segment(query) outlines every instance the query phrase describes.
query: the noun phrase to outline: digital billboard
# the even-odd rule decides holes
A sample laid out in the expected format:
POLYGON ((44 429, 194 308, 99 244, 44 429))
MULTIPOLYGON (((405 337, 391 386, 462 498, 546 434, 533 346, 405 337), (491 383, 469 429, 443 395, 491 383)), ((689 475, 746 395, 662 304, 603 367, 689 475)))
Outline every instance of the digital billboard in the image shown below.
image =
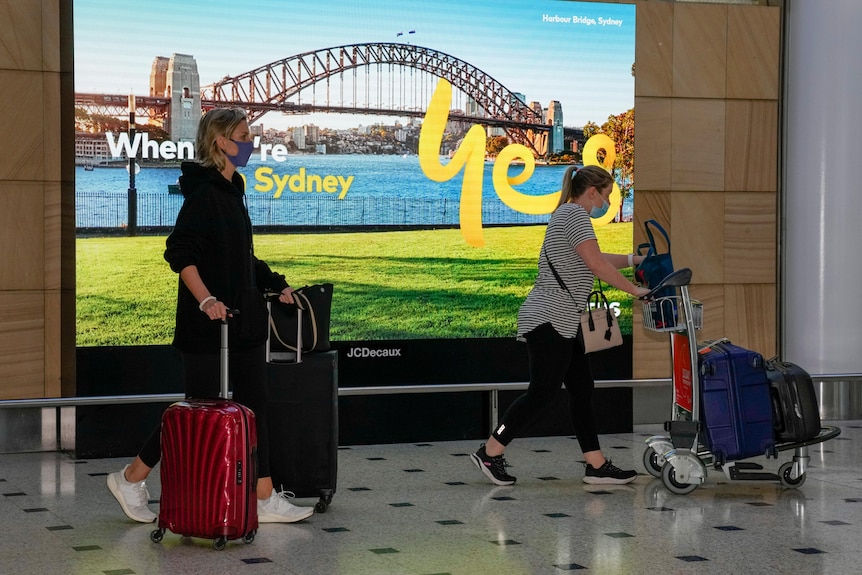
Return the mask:
MULTIPOLYGON (((240 106, 248 112, 257 147, 243 173, 257 254, 296 286, 327 282, 334 283, 331 338, 341 341, 369 341, 514 337, 518 308, 532 286, 546 222, 557 201, 562 175, 570 164, 598 164, 613 170, 618 184, 610 214, 595 223, 603 250, 627 253, 632 245, 633 176, 632 162, 635 10, 634 5, 546 0, 517 3, 394 0, 328 2, 264 1, 259 2, 75 0, 76 220, 78 231, 78 345, 167 344, 171 340, 177 279, 161 258, 164 242, 183 200, 176 187, 180 162, 194 158, 194 135, 200 115, 215 106, 240 106)), ((623 292, 609 291, 625 332, 630 333, 631 301, 623 292)))

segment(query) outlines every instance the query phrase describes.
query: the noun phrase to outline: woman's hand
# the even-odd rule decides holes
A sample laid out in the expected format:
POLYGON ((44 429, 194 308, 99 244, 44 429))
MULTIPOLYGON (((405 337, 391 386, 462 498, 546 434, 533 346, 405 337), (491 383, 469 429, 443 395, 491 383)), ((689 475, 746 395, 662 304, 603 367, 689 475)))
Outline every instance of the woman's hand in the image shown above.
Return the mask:
POLYGON ((228 316, 228 308, 220 301, 213 296, 208 296, 200 306, 201 311, 207 315, 212 320, 225 320, 228 316))
POLYGON ((634 286, 634 292, 632 292, 632 295, 637 298, 640 298, 644 296, 649 293, 650 293, 651 290, 643 287, 638 286, 634 286))
POLYGON ((283 303, 287 304, 291 304, 295 303, 293 295, 294 291, 292 287, 288 286, 288 287, 284 288, 280 294, 278 299, 283 303))

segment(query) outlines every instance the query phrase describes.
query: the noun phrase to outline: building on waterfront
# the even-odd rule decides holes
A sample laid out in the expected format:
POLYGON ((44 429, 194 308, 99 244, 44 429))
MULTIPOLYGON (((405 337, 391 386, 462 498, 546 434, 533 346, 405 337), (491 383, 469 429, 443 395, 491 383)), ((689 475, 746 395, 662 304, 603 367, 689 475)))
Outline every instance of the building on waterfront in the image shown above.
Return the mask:
POLYGON ((545 122, 545 112, 540 102, 536 101, 531 101, 528 106, 545 122))
POLYGON ((75 139, 75 161, 76 165, 92 166, 109 161, 113 159, 106 140, 103 134, 77 133, 75 139))
POLYGON ((169 58, 159 56, 154 59, 150 76, 150 96, 170 98, 171 102, 164 127, 172 141, 194 141, 201 115, 200 82, 196 61, 193 56, 175 53, 169 58))
POLYGON ((565 149, 564 138, 563 115, 562 107, 560 102, 556 100, 552 100, 549 104, 547 112, 546 123, 552 126, 548 136, 548 152, 553 153, 559 153, 565 149))
POLYGON ((303 126, 304 131, 305 135, 305 141, 306 145, 310 146, 316 144, 320 141, 320 129, 317 125, 309 124, 303 126))
POLYGON ((296 146, 296 148, 300 150, 304 150, 306 146, 306 134, 305 130, 303 126, 298 126, 300 127, 295 127, 290 130, 291 139, 296 146))

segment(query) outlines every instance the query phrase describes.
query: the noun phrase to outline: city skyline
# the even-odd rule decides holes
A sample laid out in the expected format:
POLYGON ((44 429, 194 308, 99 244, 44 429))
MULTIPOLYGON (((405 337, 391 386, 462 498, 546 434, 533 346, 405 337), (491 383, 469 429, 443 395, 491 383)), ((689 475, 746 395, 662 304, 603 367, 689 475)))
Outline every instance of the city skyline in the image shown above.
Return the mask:
MULTIPOLYGON (((445 52, 482 70, 511 90, 547 107, 552 99, 561 102, 567 126, 581 126, 589 120, 602 124, 609 116, 633 108, 634 5, 544 0, 525 5, 476 2, 468 6, 452 0, 444 0, 429 6, 412 0, 368 3, 355 0, 338 4, 262 1, 236 12, 234 5, 223 0, 203 3, 154 0, 146 3, 110 0, 75 0, 75 90, 79 92, 148 95, 149 75, 154 58, 179 53, 195 57, 202 86, 227 76, 235 76, 282 58, 327 47, 366 42, 404 42, 445 52)), ((271 112, 262 118, 263 126, 282 129, 306 123, 338 129, 390 120, 377 117, 321 114, 287 118, 271 112)))

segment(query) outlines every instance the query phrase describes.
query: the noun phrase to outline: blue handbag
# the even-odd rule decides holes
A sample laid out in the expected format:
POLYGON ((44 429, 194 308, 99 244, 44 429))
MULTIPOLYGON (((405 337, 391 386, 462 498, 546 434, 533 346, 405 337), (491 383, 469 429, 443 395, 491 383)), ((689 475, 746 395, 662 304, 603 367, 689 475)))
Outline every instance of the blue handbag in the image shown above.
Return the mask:
MULTIPOLYGON (((643 223, 649 242, 638 245, 637 254, 645 257, 634 271, 635 279, 645 287, 650 288, 658 284, 674 270, 670 249, 670 240, 668 234, 656 220, 648 220, 643 223), (659 253, 651 226, 664 237, 667 248, 665 252, 659 253)), ((654 318, 656 327, 672 327, 671 322, 676 322, 676 303, 674 299, 659 301, 654 318)), ((675 287, 666 287, 655 294, 656 299, 677 295, 675 287)))

